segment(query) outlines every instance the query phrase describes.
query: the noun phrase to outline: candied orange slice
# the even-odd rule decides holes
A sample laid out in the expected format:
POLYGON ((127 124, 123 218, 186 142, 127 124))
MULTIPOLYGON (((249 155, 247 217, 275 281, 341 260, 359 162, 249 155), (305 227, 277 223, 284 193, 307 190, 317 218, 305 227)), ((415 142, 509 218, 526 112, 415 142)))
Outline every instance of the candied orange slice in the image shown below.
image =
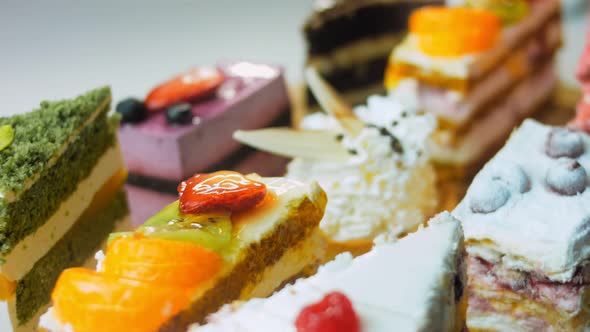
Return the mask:
POLYGON ((71 268, 62 272, 53 291, 52 296, 55 317, 63 324, 70 324, 74 331, 92 332, 97 331, 124 331, 129 332, 154 331, 171 317, 189 305, 189 294, 185 289, 163 285, 155 285, 132 280, 119 279, 111 275, 100 274, 94 271, 82 268, 71 268))
POLYGON ((453 57, 485 51, 494 46, 501 32, 501 21, 494 13, 485 10, 455 7, 438 7, 426 7, 417 10, 410 16, 410 30, 412 34, 418 37, 419 48, 424 52, 432 56, 453 57))
POLYGON ((192 289, 215 276, 220 270, 222 266, 222 260, 218 254, 192 243, 154 238, 137 235, 125 237, 118 237, 109 244, 103 266, 103 273, 119 277, 151 283, 158 285, 172 285, 185 288, 192 289))

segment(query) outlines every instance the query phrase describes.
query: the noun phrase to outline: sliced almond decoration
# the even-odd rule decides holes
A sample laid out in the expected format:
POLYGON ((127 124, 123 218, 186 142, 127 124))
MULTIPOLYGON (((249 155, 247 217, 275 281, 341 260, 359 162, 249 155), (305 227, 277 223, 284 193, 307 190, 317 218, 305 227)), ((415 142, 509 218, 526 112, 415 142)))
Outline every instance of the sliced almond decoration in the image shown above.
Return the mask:
POLYGON ((313 130, 295 130, 287 128, 270 128, 250 131, 236 131, 233 135, 234 139, 242 143, 267 152, 286 157, 293 158, 298 157, 310 159, 316 159, 336 161, 344 161, 351 157, 350 155, 337 139, 338 133, 333 131, 313 130))
POLYGON ((305 76, 310 89, 323 109, 337 120, 344 131, 349 135, 353 137, 357 137, 364 127, 363 123, 353 112, 351 108, 335 90, 329 83, 325 81, 317 71, 317 70, 312 67, 307 67, 305 71, 305 76))

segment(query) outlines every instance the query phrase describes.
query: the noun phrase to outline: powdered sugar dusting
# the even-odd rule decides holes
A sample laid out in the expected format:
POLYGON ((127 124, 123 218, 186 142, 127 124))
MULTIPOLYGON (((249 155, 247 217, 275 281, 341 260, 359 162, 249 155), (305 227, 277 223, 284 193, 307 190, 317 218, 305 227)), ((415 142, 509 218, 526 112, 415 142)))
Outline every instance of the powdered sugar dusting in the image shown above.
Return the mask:
MULTIPOLYGON (((317 180, 328 195, 329 199, 325 214, 321 224, 321 229, 335 241, 345 241, 357 239, 372 240, 381 235, 392 238, 416 228, 437 204, 434 171, 430 163, 426 143, 436 124, 434 117, 430 115, 422 115, 405 108, 391 97, 371 96, 365 105, 355 108, 356 115, 367 125, 357 137, 340 135, 342 144, 350 153, 350 157, 346 163, 307 160, 299 158, 289 163, 287 176, 304 180, 317 180)), ((338 125, 334 119, 327 115, 318 113, 305 118, 301 126, 306 129, 325 130, 338 130, 338 125)))

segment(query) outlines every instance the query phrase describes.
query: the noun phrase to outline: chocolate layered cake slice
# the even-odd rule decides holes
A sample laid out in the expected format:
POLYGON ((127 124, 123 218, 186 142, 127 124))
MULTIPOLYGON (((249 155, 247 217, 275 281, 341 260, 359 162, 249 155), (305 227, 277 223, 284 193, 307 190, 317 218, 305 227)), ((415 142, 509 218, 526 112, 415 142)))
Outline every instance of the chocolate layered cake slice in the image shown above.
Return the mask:
MULTIPOLYGON (((303 32, 307 45, 307 65, 315 68, 353 104, 363 103, 368 95, 383 92, 383 75, 391 49, 401 41, 405 34, 410 13, 417 8, 427 5, 443 4, 443 0, 315 0, 313 11, 304 24, 303 32)), ((310 106, 317 106, 315 99, 309 92, 307 98, 310 106)))
POLYGON ((117 119, 108 115, 111 98, 109 87, 91 91, 75 99, 41 103, 40 108, 29 113, 0 119, 0 127, 3 131, 0 156, 0 294, 2 299, 0 329, 4 331, 17 330, 35 330, 40 313, 49 305, 51 291, 61 271, 72 266, 82 265, 99 247, 109 233, 126 225, 128 212, 126 198, 122 188, 126 175, 116 135, 117 119))
POLYGON ((288 331, 339 331, 343 332, 430 331, 461 331, 465 326, 466 295, 463 288, 466 281, 466 272, 462 229, 458 221, 444 212, 431 220, 429 226, 395 243, 377 245, 367 254, 354 258, 348 253, 341 254, 333 261, 320 268, 317 274, 306 279, 301 279, 266 299, 256 299, 243 303, 236 303, 226 306, 216 314, 209 316, 207 324, 192 327, 189 332, 288 331))
POLYGON ((453 213, 463 223, 468 255, 469 298, 468 325, 471 331, 586 331, 590 326, 590 311, 587 304, 590 288, 590 241, 590 194, 588 176, 590 169, 590 136, 563 128, 546 126, 527 119, 511 137, 505 146, 483 169, 475 178, 464 199, 453 213))
POLYGON ((463 7, 445 7, 425 8, 415 11, 410 21, 410 33, 399 46, 392 51, 385 79, 387 88, 400 99, 416 108, 435 114, 439 121, 439 127, 434 136, 432 147, 433 156, 444 178, 459 178, 473 176, 483 162, 499 149, 511 130, 525 118, 535 114, 550 97, 556 82, 554 67, 555 55, 561 44, 560 2, 556 0, 538 1, 471 1, 460 1, 463 7))
POLYGON ((100 260, 96 271, 88 269, 70 269, 63 272, 52 294, 53 306, 41 319, 41 327, 50 331, 185 331, 190 324, 203 321, 207 315, 216 311, 223 305, 233 301, 268 296, 287 282, 314 272, 323 252, 323 243, 318 231, 318 224, 323 215, 327 197, 318 185, 281 178, 264 178, 227 171, 208 174, 198 174, 179 185, 180 199, 166 207, 133 232, 113 234, 105 255, 100 260))
POLYGON ((196 67, 158 85, 142 100, 127 99, 117 104, 117 111, 123 115, 123 122, 118 131, 129 176, 127 189, 133 224, 139 225, 162 208, 177 199, 176 188, 179 182, 197 173, 225 169, 246 173, 254 172, 264 176, 279 176, 283 174, 286 163, 285 159, 242 146, 232 138, 232 133, 239 129, 255 129, 273 125, 287 126, 290 122, 289 100, 282 68, 274 65, 243 61, 219 62, 216 66, 204 66, 196 67))

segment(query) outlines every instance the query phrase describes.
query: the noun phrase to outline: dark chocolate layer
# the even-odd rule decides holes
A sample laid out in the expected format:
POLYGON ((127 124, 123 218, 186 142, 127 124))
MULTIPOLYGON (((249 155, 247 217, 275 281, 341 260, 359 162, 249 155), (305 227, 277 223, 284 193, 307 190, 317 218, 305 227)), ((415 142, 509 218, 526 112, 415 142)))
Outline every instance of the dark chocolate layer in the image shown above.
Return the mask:
MULTIPOLYGON (((325 79, 340 93, 342 94, 359 89, 364 89, 365 87, 383 83, 384 74, 388 61, 389 55, 385 55, 382 57, 375 58, 366 63, 360 64, 356 64, 353 66, 344 68, 340 68, 330 73, 323 74, 325 79)), ((307 101, 309 106, 314 106, 319 104, 309 89, 307 89, 307 101)))
POLYGON ((82 265, 87 258, 91 257, 110 232, 114 230, 116 222, 128 215, 128 207, 124 191, 120 190, 106 206, 99 209, 95 208, 87 210, 72 227, 52 248, 46 255, 36 262, 32 269, 18 282, 16 290, 16 313, 19 324, 24 324, 34 316, 39 309, 50 301, 50 294, 61 272, 66 268, 82 265))
POLYGON ((34 232, 39 227, 45 223, 49 217, 53 215, 63 201, 69 197, 76 189, 80 181, 88 177, 97 162, 106 151, 116 143, 115 126, 110 120, 105 109, 94 122, 84 128, 77 139, 69 145, 54 166, 42 172, 39 179, 14 202, 7 204, 0 200, 0 253, 5 254, 9 253, 18 242, 34 232))
POLYGON ((349 5, 345 3, 359 3, 355 1, 344 1, 342 5, 338 5, 332 9, 317 13, 310 17, 303 28, 308 47, 309 55, 325 54, 354 41, 378 36, 385 33, 398 33, 406 30, 411 12, 417 8, 427 5, 443 4, 443 1, 431 0, 399 0, 401 1, 379 2, 367 1, 352 8, 341 8, 349 5))

